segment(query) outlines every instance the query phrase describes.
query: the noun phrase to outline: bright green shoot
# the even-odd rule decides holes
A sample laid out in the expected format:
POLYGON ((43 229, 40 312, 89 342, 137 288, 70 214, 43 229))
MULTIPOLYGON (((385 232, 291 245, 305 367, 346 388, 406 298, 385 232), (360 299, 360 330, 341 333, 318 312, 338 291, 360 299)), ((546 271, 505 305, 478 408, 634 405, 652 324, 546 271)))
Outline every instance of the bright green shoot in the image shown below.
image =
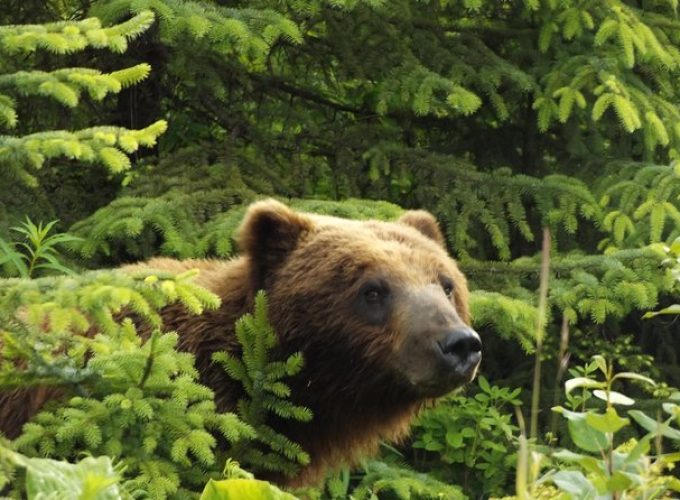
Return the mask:
POLYGON ((625 379, 636 380, 653 386, 657 384, 650 378, 631 372, 625 372, 615 373, 613 363, 608 363, 606 359, 600 355, 595 355, 586 370, 587 374, 599 372, 603 375, 604 380, 600 381, 590 377, 590 376, 576 377, 565 382, 565 390, 568 401, 573 401, 571 393, 574 389, 581 388, 585 390, 592 390, 592 395, 606 402, 607 410, 615 405, 630 406, 634 404, 634 400, 612 389, 612 387, 615 381, 625 379))
POLYGON ((57 246, 61 244, 80 240, 81 238, 65 233, 59 233, 49 234, 58 220, 51 221, 43 226, 42 222, 36 224, 27 216, 25 221, 19 226, 11 227, 12 230, 22 235, 21 241, 13 242, 8 242, 0 238, 0 266, 4 267, 8 275, 29 278, 35 277, 41 270, 52 271, 61 274, 73 274, 73 271, 61 263, 57 246))

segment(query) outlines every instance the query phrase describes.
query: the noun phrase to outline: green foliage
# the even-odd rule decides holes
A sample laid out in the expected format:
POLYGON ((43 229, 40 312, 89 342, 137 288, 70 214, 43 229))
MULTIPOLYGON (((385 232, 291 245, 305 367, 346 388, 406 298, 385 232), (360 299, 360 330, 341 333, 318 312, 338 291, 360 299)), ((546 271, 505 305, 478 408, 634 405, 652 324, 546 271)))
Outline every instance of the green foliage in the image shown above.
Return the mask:
POLYGON ((519 430, 512 422, 511 408, 521 404, 518 397, 522 389, 512 390, 489 385, 487 379, 480 375, 478 382, 479 392, 468 397, 461 395, 447 396, 434 407, 425 411, 414 424, 412 448, 425 451, 424 457, 416 460, 421 468, 426 468, 433 476, 461 485, 464 491, 477 491, 487 495, 498 495, 507 490, 511 470, 515 464, 514 439, 519 430))
POLYGON ((238 9, 222 7, 218 5, 189 1, 167 0, 116 0, 97 3, 92 11, 94 15, 102 19, 115 22, 132 14, 138 15, 150 9, 156 12, 159 18, 161 40, 170 46, 187 39, 198 42, 203 50, 213 50, 222 54, 226 57, 235 58, 251 69, 263 69, 272 46, 280 42, 299 44, 302 40, 302 35, 297 24, 274 10, 264 9, 238 9))
MULTIPOLYGON (((551 262, 549 299, 552 305, 568 318, 571 323, 587 321, 601 325, 609 318, 622 318, 634 311, 650 309, 658 302, 660 293, 670 293, 676 286, 672 271, 661 266, 666 256, 662 245, 654 244, 643 248, 612 251, 604 255, 585 255, 581 252, 572 252, 554 256, 551 262)), ((514 296, 521 300, 534 301, 532 289, 525 286, 529 278, 530 288, 538 274, 539 257, 523 257, 508 263, 465 260, 461 267, 477 284, 485 289, 500 289, 507 295, 514 296)), ((528 319, 534 314, 528 306, 515 303, 514 307, 507 309, 509 314, 525 318, 517 325, 525 325, 515 337, 526 341, 530 325, 528 319)), ((499 306, 506 303, 499 300, 499 306)), ((515 326, 508 331, 516 331, 515 326)))
POLYGON ((213 391, 199 384, 193 356, 176 350, 177 334, 161 332, 158 310, 177 301, 195 314, 218 305, 218 298, 190 282, 195 273, 189 272, 177 277, 99 272, 76 277, 46 278, 39 280, 7 280, 0 290, 0 311, 14 311, 3 323, 1 349, 0 386, 5 390, 41 385, 56 389, 61 401, 38 414, 25 427, 14 445, 27 456, 43 456, 74 460, 83 452, 116 457, 124 468, 127 489, 145 491, 151 498, 163 498, 201 488, 207 476, 217 473, 215 453, 217 434, 231 443, 253 436, 253 429, 233 415, 216 413, 213 391), (129 319, 118 321, 122 311, 133 313, 152 328, 150 336, 141 336, 129 319), (92 327, 101 332, 93 336, 88 333, 92 327))
MULTIPOLYGON (((8 55, 29 54, 42 49, 58 54, 67 54, 82 50, 89 46, 97 48, 107 48, 121 53, 127 50, 128 42, 144 33, 154 21, 154 15, 149 11, 145 11, 123 23, 112 27, 103 28, 99 20, 95 18, 91 18, 80 21, 59 22, 36 25, 15 25, 5 26, 0 29, 0 43, 3 48, 2 52, 8 55)), ((88 84, 81 80, 80 85, 88 84)), ((122 79, 128 83, 130 80, 122 79)))
POLYGON ((218 162, 213 164, 199 148, 189 148, 181 154, 133 173, 128 185, 114 202, 98 211, 90 217, 74 225, 72 229, 75 234, 85 235, 79 244, 72 246, 78 253, 91 260, 117 260, 123 255, 140 259, 148 258, 158 253, 180 257, 201 256, 209 253, 225 256, 233 254, 231 237, 241 220, 242 211, 231 210, 255 199, 255 193, 241 176, 237 168, 218 162))
POLYGON ((359 484, 352 493, 352 497, 361 500, 380 498, 393 498, 404 500, 415 498, 424 500, 445 498, 453 500, 464 500, 468 497, 457 487, 441 482, 426 474, 416 472, 407 468, 400 467, 377 461, 373 461, 364 466, 364 475, 359 484))
POLYGON ((231 378, 240 382, 243 386, 246 396, 238 401, 237 405, 239 417, 253 427, 256 432, 255 441, 266 447, 264 451, 250 444, 234 451, 241 463, 246 463, 256 470, 281 472, 289 476, 295 475, 300 466, 309 464, 309 456, 301 447, 273 429, 268 424, 269 415, 305 422, 311 420, 312 415, 309 409, 294 404, 289 400, 290 389, 283 380, 298 373, 303 368, 303 360, 300 353, 293 354, 284 361, 269 360, 270 352, 276 346, 277 338, 267 318, 267 304, 264 292, 260 291, 256 296, 253 314, 242 317, 236 324, 236 337, 242 348, 241 358, 227 352, 218 352, 213 355, 214 360, 222 365, 231 378))
POLYGON ((680 53, 666 31, 671 26, 657 25, 657 12, 635 9, 623 2, 617 2, 615 8, 607 9, 602 5, 594 4, 585 10, 569 3, 559 6, 563 10, 556 23, 545 18, 546 23, 541 30, 541 51, 559 56, 553 71, 547 73, 543 79, 544 87, 533 105, 538 112, 540 128, 546 130, 554 118, 565 124, 576 113, 574 105, 595 122, 604 121, 606 109, 611 109, 621 128, 630 133, 640 130, 645 148, 653 151, 657 146, 677 148, 678 138, 669 133, 679 111, 669 98, 669 93, 654 94, 649 92, 650 86, 660 85, 672 93, 668 77, 679 69, 680 53), (580 53, 569 53, 568 46, 552 34, 560 29, 559 22, 563 22, 562 35, 565 40, 585 38, 585 33, 598 27, 592 42, 590 57, 580 53), (633 68, 643 68, 646 78, 635 78, 633 68), (598 64, 609 57, 609 64, 598 64))
POLYGON ((118 484, 120 479, 119 472, 115 470, 111 460, 107 457, 87 457, 74 464, 68 462, 37 458, 29 458, 4 447, 0 446, 0 461, 6 461, 17 467, 25 469, 26 480, 25 489, 28 498, 75 498, 91 500, 115 500, 123 498, 121 489, 118 484))
MULTIPOLYGON (((195 148, 189 148, 177 157, 168 158, 136 176, 130 186, 113 202, 72 227, 72 233, 82 237, 81 241, 70 246, 84 257, 95 261, 117 259, 122 255, 139 259, 148 258, 158 253, 181 258, 208 256, 230 257, 235 253, 234 237, 243 217, 246 205, 256 199, 255 188, 248 179, 239 172, 238 164, 208 163, 210 159, 195 148), (187 164, 193 168, 187 172, 187 164)), ((289 205, 300 210, 356 219, 376 218, 386 220, 393 219, 402 213, 401 208, 386 202, 350 199, 342 202, 318 200, 286 200, 289 205)))
POLYGON ((609 212, 603 220, 604 227, 612 234, 601 242, 600 247, 606 249, 624 246, 629 247, 662 241, 671 241, 679 235, 677 227, 680 223, 680 214, 674 203, 680 193, 677 187, 678 169, 675 163, 668 166, 634 164, 628 162, 615 164, 616 170, 603 177, 599 182, 603 185, 601 203, 605 206, 615 206, 615 210, 609 212))
MULTIPOLYGON (((369 149, 369 160, 374 155, 381 157, 390 165, 405 162, 415 170, 429 172, 427 179, 411 180, 408 191, 420 204, 431 207, 443 221, 448 242, 461 258, 481 257, 494 254, 502 260, 508 260, 512 257, 510 245, 513 236, 517 235, 531 243, 535 238, 535 230, 529 222, 527 206, 532 206, 542 225, 573 234, 580 228, 579 221, 600 221, 602 210, 587 185, 577 179, 561 175, 552 175, 541 179, 525 175, 514 175, 509 168, 501 168, 488 172, 478 171, 473 164, 443 155, 425 154, 389 144, 382 144, 369 149), (481 243, 487 239, 494 252, 481 248, 481 243)), ((394 182, 391 172, 384 181, 394 182)))
MULTIPOLYGON (((680 278, 680 237, 677 237, 670 246, 664 247, 664 250, 666 257, 662 262, 663 265, 670 273, 676 286, 680 278)), ((675 315, 680 314, 680 304, 672 304, 660 310, 647 312, 644 316, 646 318, 652 318, 659 315, 675 315)))
POLYGON ((112 351, 115 340, 128 346, 126 350, 119 348, 103 356, 96 353, 84 368, 97 374, 94 388, 88 391, 88 397, 74 396, 56 410, 41 412, 27 425, 15 445, 25 453, 74 458, 83 449, 94 454, 106 454, 120 459, 126 470, 131 488, 147 491, 152 498, 163 498, 177 492, 181 487, 195 489, 203 482, 199 470, 208 475, 216 463, 214 452, 217 442, 214 434, 218 434, 232 442, 252 435, 252 430, 233 414, 217 414, 212 392, 196 382, 198 375, 193 367, 193 357, 175 352, 176 336, 155 334, 144 345, 129 323, 122 326, 128 335, 92 347, 98 351, 112 351))
POLYGON ((525 301, 514 299, 502 294, 494 292, 487 292, 483 290, 474 290, 470 296, 470 308, 474 326, 478 329, 487 327, 491 327, 505 338, 519 342, 525 350, 532 351, 534 347, 535 326, 537 321, 537 309, 525 301))
POLYGON ((4 272, 8 276, 18 276, 24 278, 32 278, 39 270, 55 271, 59 273, 71 274, 74 272, 60 262, 56 246, 65 243, 74 242, 80 239, 65 233, 49 234, 57 221, 53 221, 43 226, 41 222, 37 226, 27 217, 21 226, 10 228, 24 236, 24 242, 9 243, 0 238, 0 265, 9 271, 4 272))
POLYGON ((577 256, 572 260, 567 256, 562 263, 570 267, 568 277, 552 280, 550 293, 555 303, 572 322, 579 318, 588 318, 593 322, 601 324, 608 318, 621 318, 635 310, 649 309, 657 303, 659 292, 672 290, 673 284, 670 275, 658 266, 663 256, 658 247, 653 246, 638 251, 630 250, 610 253, 598 259, 596 265, 590 268, 587 265, 589 259, 577 256), (577 261, 580 265, 572 267, 577 261))
POLYGON ((201 495, 201 500, 295 500, 296 497, 280 490, 268 482, 254 479, 230 479, 218 481, 210 480, 201 495))
MULTIPOLYGON (((633 334, 618 333, 614 341, 605 334, 600 336, 578 330, 570 332, 570 337, 569 349, 572 360, 577 362, 589 360, 592 352, 596 352, 613 361, 617 370, 641 374, 653 379, 659 379, 663 369, 656 364, 653 356, 644 353, 641 347, 636 342, 633 334)), ((573 377, 590 375, 575 372, 581 366, 575 366, 569 370, 573 377)))
MULTIPOLYGON (((124 87, 138 83, 149 75, 151 68, 146 63, 140 65, 108 74, 102 74, 96 70, 84 68, 59 69, 49 73, 37 70, 29 71, 19 71, 4 75, 0 80, 1 86, 10 88, 24 96, 42 96, 50 98, 69 108, 75 108, 79 104, 82 91, 87 91, 89 97, 96 100, 102 100, 110 93, 120 92, 124 87)), ((12 109, 5 110, 6 124, 9 128, 14 128, 17 124, 16 110, 12 109)), ((146 16, 147 28, 153 20, 153 16, 146 16)), ((47 49, 56 52, 53 47, 46 46, 47 49)), ((5 95, 6 102, 12 102, 5 95)), ((77 34, 79 28, 73 27, 77 34)), ((7 37, 3 37, 3 41, 7 41, 7 37)))
POLYGON ((379 88, 375 108, 378 113, 384 115, 390 112, 398 112, 405 108, 412 112, 417 116, 424 116, 428 115, 441 116, 452 114, 471 115, 481 106, 482 102, 479 96, 457 83, 455 75, 449 76, 444 76, 428 69, 418 61, 414 60, 405 62, 390 73, 379 88))
MULTIPOLYGON (((627 414, 647 432, 639 438, 616 443, 622 430, 631 425, 631 420, 620 415, 617 407, 634 405, 636 401, 611 388, 616 381, 629 380, 645 384, 655 384, 652 380, 633 372, 614 372, 613 366, 599 355, 582 371, 586 375, 570 379, 565 384, 565 391, 572 407, 581 406, 582 411, 571 411, 561 407, 552 408, 566 419, 571 439, 579 451, 562 450, 552 453, 549 458, 557 470, 553 469, 540 478, 535 478, 535 485, 549 481, 570 498, 586 498, 598 496, 625 498, 668 498, 668 494, 680 492, 680 482, 668 472, 680 458, 679 453, 661 453, 661 441, 663 437, 676 442, 680 441, 680 432, 671 425, 678 422, 680 394, 676 393, 661 408, 670 416, 663 421, 650 417, 639 410, 629 410, 627 414), (586 407, 586 402, 599 399, 605 402, 604 408, 586 407), (571 392, 578 389, 583 392, 575 398, 569 399, 571 392), (651 449, 655 442, 657 453, 653 455, 651 449)), ((546 464, 541 463, 546 457, 534 453, 535 471, 546 464)))
MULTIPOLYGON (((58 131, 42 132, 19 137, 5 137, 0 144, 0 164, 4 166, 11 165, 18 165, 40 170, 47 159, 65 157, 69 159, 93 163, 98 162, 106 166, 111 173, 120 173, 132 167, 127 154, 136 152, 140 145, 147 146, 155 145, 157 137, 165 131, 166 125, 164 121, 159 121, 146 128, 132 131, 116 127, 95 127, 81 130, 77 132, 58 131)), ((20 170, 13 166, 7 175, 17 177, 30 185, 36 185, 36 180, 26 169, 20 170)))
MULTIPOLYGON (((265 195, 292 201, 294 208, 357 218, 396 219, 403 208, 428 208, 438 217, 450 248, 471 282, 474 325, 485 332, 485 361, 524 387, 530 374, 524 358, 488 359, 497 337, 519 341, 518 357, 533 347, 538 269, 538 235, 548 226, 553 237, 545 356, 554 357, 562 317, 573 341, 559 361, 588 358, 595 350, 616 358, 623 371, 656 374, 647 356, 652 344, 672 369, 680 356, 672 324, 661 323, 677 311, 677 250, 665 251, 679 235, 677 160, 680 149, 680 43, 677 1, 642 3, 622 1, 502 3, 485 0, 444 1, 318 0, 212 2, 194 0, 9 1, 1 14, 0 73, 0 128, 15 135, 0 137, 0 172, 8 181, 0 199, 0 231, 30 216, 34 220, 60 219, 80 241, 69 242, 86 265, 106 267, 159 254, 181 257, 233 256, 233 236, 248 202, 265 195), (168 118, 168 130, 157 144, 158 156, 139 157, 139 146, 153 144, 166 125, 157 118, 168 118), (74 170, 72 160, 101 163, 106 169, 74 170), (640 325, 636 317, 652 308, 664 314, 640 325), (128 128, 100 128, 100 123, 114 124, 128 128)), ((85 348, 69 344, 69 359, 49 342, 10 348, 34 356, 41 370, 16 372, 16 387, 39 381, 60 384, 72 392, 94 381, 83 369, 85 348)), ((68 344, 65 335, 52 333, 51 322, 78 331, 84 321, 115 335, 106 312, 73 314, 58 305, 22 306, 7 299, 14 338, 34 338, 47 327, 54 341, 68 344), (50 315, 46 325, 25 326, 29 314, 50 315)), ((388 467, 368 473, 386 496, 416 494, 415 477, 388 467)), ((591 390, 580 388, 569 392, 572 413, 582 413, 597 401, 591 390)), ((137 307, 116 285, 103 281, 91 289, 112 285, 110 310, 137 307)), ((558 496, 557 488, 548 479, 531 485, 534 498, 558 496)), ((652 460, 636 474, 665 478, 652 460)), ((593 485, 600 476, 579 465, 564 471, 579 472, 593 485)), ((348 478, 335 481, 333 491, 353 492, 348 478)), ((560 482, 586 485, 577 473, 560 482)), ((154 350, 149 336, 136 349, 154 350)), ((495 431, 493 443, 504 442, 505 434, 495 431)), ((613 434, 629 436, 631 424, 613 434)), ((76 292, 82 307, 89 307, 86 297, 76 292)), ((48 293, 42 286, 24 295, 48 293)), ((653 391, 670 392, 660 384, 653 391)))
POLYGON ((296 500, 294 496, 284 492, 275 486, 265 481, 256 480, 251 473, 241 469, 239 463, 231 459, 227 459, 227 462, 224 468, 224 475, 227 479, 220 481, 210 480, 203 491, 200 500, 225 500, 230 499, 237 500, 241 499, 248 500, 296 500))
POLYGON ((225 500, 230 499, 237 500, 241 499, 248 500, 296 500, 294 496, 284 492, 275 486, 267 482, 254 479, 253 474, 241 469, 239 464, 232 459, 228 459, 225 465, 225 469, 223 473, 226 478, 225 480, 216 481, 211 479, 206 486, 201 495, 200 500, 225 500))
MULTIPOLYGON (((110 49, 116 52, 124 52, 128 47, 128 42, 144 33, 155 20, 151 11, 144 11, 120 25, 103 28, 99 20, 92 18, 81 21, 66 21, 48 24, 0 26, 0 126, 4 129, 14 129, 18 126, 17 96, 26 97, 40 96, 54 100, 67 107, 73 108, 78 106, 82 92, 86 91, 91 99, 102 100, 110 93, 118 93, 124 88, 139 82, 148 76, 151 68, 147 63, 108 73, 86 68, 64 68, 47 72, 35 69, 25 70, 16 64, 40 49, 57 54, 69 54, 82 51, 89 47, 110 49)), ((104 164, 113 174, 130 168, 130 161, 127 155, 136 152, 140 146, 154 146, 157 137, 165 131, 165 121, 159 121, 141 130, 129 130, 118 127, 93 127, 76 132, 62 131, 39 132, 20 136, 0 136, 0 168, 5 176, 36 187, 38 182, 32 171, 42 168, 47 160, 62 157, 70 159, 104 164)))

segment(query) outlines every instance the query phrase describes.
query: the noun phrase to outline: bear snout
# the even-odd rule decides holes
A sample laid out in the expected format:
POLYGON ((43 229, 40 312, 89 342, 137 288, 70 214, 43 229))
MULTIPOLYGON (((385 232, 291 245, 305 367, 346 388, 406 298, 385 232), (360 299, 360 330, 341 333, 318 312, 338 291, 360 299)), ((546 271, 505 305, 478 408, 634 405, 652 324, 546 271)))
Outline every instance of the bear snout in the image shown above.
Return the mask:
POLYGON ((479 335, 470 327, 464 326, 452 330, 436 342, 446 363, 463 379, 470 380, 474 377, 477 368, 481 360, 481 356, 482 344, 479 335))

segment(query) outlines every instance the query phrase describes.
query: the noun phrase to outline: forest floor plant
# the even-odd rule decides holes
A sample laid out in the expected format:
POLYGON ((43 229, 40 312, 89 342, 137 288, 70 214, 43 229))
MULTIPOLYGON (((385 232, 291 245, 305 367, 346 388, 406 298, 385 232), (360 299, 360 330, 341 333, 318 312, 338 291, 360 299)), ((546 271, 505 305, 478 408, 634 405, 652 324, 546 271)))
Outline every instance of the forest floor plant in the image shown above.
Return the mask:
POLYGON ((288 476, 294 475, 301 466, 309 463, 309 456, 298 443, 293 442, 267 425, 268 418, 273 415, 281 418, 306 422, 314 418, 309 409, 294 404, 289 400, 291 392, 284 379, 295 375, 302 369, 304 361, 300 352, 296 353, 284 360, 271 360, 270 351, 277 345, 277 338, 267 318, 267 303, 265 293, 261 291, 256 295, 253 313, 244 315, 236 324, 236 337, 243 350, 240 357, 222 351, 214 354, 213 359, 223 366, 229 376, 242 384, 246 395, 238 401, 237 406, 239 417, 255 429, 254 442, 242 443, 233 450, 234 456, 254 471, 278 472, 288 476), (264 452, 259 446, 265 446, 264 452))
POLYGON ((423 412, 414 425, 411 445, 414 449, 413 462, 418 469, 425 470, 440 480, 460 486, 464 492, 478 492, 483 495, 502 495, 512 482, 512 472, 516 464, 516 440, 519 429, 512 421, 514 414, 510 409, 520 405, 520 388, 512 390, 491 385, 483 375, 478 378, 478 390, 473 393, 447 396, 434 407, 423 412))
POLYGON ((564 443, 568 448, 555 449, 528 443, 521 446, 518 470, 517 496, 512 498, 529 500, 535 498, 624 500, 643 499, 670 499, 680 493, 680 480, 671 473, 680 457, 680 392, 670 392, 658 406, 660 411, 653 417, 636 408, 623 411, 619 408, 634 406, 636 401, 613 388, 615 382, 631 381, 647 385, 656 385, 653 380, 633 372, 615 372, 613 364, 597 354, 588 365, 572 372, 577 375, 564 383, 568 409, 561 406, 554 407, 553 411, 563 416, 567 425, 569 440, 564 443), (632 421, 637 423, 642 433, 631 428, 632 421), (668 442, 671 451, 664 451, 664 440, 668 442))
POLYGON ((52 221, 44 225, 40 223, 36 224, 27 217, 25 221, 19 226, 9 228, 13 231, 23 235, 22 241, 8 242, 0 237, 0 269, 5 270, 3 274, 7 277, 16 276, 23 278, 31 278, 36 277, 38 273, 50 272, 60 274, 73 274, 72 270, 62 264, 57 247, 66 243, 72 243, 80 240, 80 238, 66 233, 58 233, 50 234, 57 221, 52 221))

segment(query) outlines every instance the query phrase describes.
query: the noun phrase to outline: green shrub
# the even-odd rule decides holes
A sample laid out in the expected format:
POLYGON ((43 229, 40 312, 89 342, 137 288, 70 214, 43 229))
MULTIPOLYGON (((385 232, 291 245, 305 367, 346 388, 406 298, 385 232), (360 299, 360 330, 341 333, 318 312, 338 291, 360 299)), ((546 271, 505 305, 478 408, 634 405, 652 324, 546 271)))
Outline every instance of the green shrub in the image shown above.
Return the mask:
POLYGON ((517 462, 514 440, 519 430, 513 423, 512 407, 522 404, 519 400, 520 389, 511 390, 490 385, 484 376, 478 378, 478 391, 471 396, 452 395, 440 400, 436 406, 423 412, 414 424, 412 448, 423 451, 423 455, 415 454, 416 464, 440 479, 461 486, 464 491, 481 492, 486 495, 499 495, 506 491, 512 477, 511 472, 517 462))

